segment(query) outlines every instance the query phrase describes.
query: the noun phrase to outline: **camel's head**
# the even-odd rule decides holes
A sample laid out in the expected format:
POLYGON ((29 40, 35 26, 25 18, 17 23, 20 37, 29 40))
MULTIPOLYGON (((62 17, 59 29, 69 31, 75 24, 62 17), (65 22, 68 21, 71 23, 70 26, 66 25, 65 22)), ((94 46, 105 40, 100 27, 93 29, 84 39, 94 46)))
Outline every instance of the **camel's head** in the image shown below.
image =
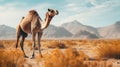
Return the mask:
POLYGON ((58 10, 50 9, 48 8, 47 16, 48 15, 50 17, 54 17, 54 16, 59 14, 58 10))

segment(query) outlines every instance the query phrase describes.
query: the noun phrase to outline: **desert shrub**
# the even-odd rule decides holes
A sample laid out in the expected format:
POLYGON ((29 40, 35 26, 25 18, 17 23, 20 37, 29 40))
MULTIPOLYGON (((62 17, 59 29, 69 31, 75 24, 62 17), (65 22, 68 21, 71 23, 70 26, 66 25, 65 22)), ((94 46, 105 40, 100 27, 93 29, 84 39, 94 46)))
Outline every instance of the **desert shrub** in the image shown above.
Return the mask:
POLYGON ((5 48, 3 42, 0 42, 0 49, 3 48, 5 48))
POLYGON ((119 67, 117 66, 113 66, 113 61, 107 60, 109 61, 105 61, 103 60, 99 61, 95 60, 96 61, 85 61, 84 63, 85 67, 119 67))
POLYGON ((75 49, 71 48, 67 49, 66 48, 65 52, 68 63, 69 66, 72 67, 84 67, 84 66, 83 62, 88 59, 88 56, 83 53, 83 52, 79 50, 79 51, 75 49))
POLYGON ((78 51, 72 48, 67 48, 69 49, 64 49, 66 50, 62 51, 59 49, 55 49, 48 53, 43 55, 43 59, 40 57, 35 58, 37 59, 38 62, 38 58, 41 62, 41 59, 44 60, 44 67, 85 67, 84 63, 83 65, 84 60, 85 60, 89 57, 85 55, 82 51, 78 51))
MULTIPOLYGON (((31 51, 33 48, 33 46, 32 41, 28 41, 25 43, 30 49, 31 51)), ((35 49, 36 50, 38 50, 38 42, 36 42, 35 49)))
POLYGON ((113 58, 120 59, 120 43, 114 43, 116 44, 113 43, 111 44, 105 44, 99 45, 99 47, 97 49, 97 53, 99 57, 104 58, 113 58))
POLYGON ((45 63, 44 62, 45 66, 46 67, 67 67, 68 63, 66 62, 67 60, 63 53, 58 49, 54 49, 56 50, 50 51, 52 52, 44 57, 45 63))
POLYGON ((67 47, 63 42, 55 41, 51 41, 53 42, 49 42, 47 45, 48 48, 67 48, 67 47))
POLYGON ((3 44, 5 48, 11 48, 15 47, 15 41, 13 40, 1 40, 0 43, 2 43, 2 46, 3 44))
POLYGON ((71 47, 77 45, 75 41, 73 40, 65 40, 64 43, 65 44, 69 47, 71 47))
POLYGON ((23 67, 24 60, 24 56, 22 51, 18 50, 14 49, 16 50, 8 50, 2 49, 4 50, 0 50, 0 67, 23 67))

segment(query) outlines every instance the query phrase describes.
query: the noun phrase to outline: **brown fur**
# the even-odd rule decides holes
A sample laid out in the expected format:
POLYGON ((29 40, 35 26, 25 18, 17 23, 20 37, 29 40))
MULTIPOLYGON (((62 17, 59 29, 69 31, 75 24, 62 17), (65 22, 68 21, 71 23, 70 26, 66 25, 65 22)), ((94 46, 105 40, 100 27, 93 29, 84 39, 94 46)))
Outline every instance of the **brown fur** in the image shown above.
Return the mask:
POLYGON ((38 13, 34 10, 30 10, 28 15, 24 18, 20 24, 19 24, 23 31, 27 33, 31 33, 31 28, 34 28, 35 28, 35 27, 40 29, 41 25, 40 27, 39 17, 38 13), (36 25, 37 25, 37 26, 36 27, 36 25), (31 27, 31 26, 32 26, 33 27, 31 27))
POLYGON ((45 20, 44 24, 45 22, 44 26, 41 25, 41 21, 42 21, 38 14, 35 10, 30 10, 27 16, 23 18, 22 19, 20 23, 16 29, 17 36, 16 49, 18 46, 19 39, 22 35, 22 38, 20 44, 22 50, 25 56, 26 57, 27 57, 25 53, 23 48, 24 44, 25 37, 27 37, 28 33, 31 33, 32 35, 33 49, 32 59, 33 57, 34 59, 35 44, 36 46, 35 39, 36 34, 38 34, 38 46, 39 52, 41 55, 42 56, 40 49, 41 44, 40 46, 40 40, 42 36, 42 33, 45 28, 47 28, 50 23, 51 19, 56 15, 58 14, 58 11, 56 11, 52 9, 48 9, 48 12, 46 14, 45 20))

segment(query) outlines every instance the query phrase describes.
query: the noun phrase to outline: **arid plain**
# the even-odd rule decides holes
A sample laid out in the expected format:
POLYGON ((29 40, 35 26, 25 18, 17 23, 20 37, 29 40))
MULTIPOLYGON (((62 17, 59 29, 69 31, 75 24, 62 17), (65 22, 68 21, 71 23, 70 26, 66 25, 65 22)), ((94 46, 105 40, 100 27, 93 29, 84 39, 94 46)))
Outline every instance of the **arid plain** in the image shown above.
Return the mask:
POLYGON ((43 57, 39 56, 37 44, 35 49, 36 54, 35 59, 30 59, 30 58, 32 54, 32 41, 30 40, 26 40, 24 44, 25 53, 30 57, 28 58, 24 58, 23 53, 20 48, 20 43, 18 49, 15 48, 15 40, 0 40, 0 67, 119 67, 120 65, 120 59, 119 61, 120 55, 120 39, 99 39, 75 40, 65 40, 61 39, 59 40, 51 39, 41 40, 41 48, 43 57))

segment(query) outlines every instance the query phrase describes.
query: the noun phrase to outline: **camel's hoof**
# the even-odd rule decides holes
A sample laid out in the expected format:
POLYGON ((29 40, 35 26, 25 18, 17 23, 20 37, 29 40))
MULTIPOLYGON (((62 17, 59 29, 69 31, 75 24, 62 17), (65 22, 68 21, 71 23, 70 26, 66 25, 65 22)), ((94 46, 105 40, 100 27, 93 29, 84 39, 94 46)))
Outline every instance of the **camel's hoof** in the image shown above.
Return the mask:
POLYGON ((29 57, 25 55, 24 57, 26 58, 30 58, 29 57))
POLYGON ((32 56, 31 59, 34 59, 36 57, 32 56))

